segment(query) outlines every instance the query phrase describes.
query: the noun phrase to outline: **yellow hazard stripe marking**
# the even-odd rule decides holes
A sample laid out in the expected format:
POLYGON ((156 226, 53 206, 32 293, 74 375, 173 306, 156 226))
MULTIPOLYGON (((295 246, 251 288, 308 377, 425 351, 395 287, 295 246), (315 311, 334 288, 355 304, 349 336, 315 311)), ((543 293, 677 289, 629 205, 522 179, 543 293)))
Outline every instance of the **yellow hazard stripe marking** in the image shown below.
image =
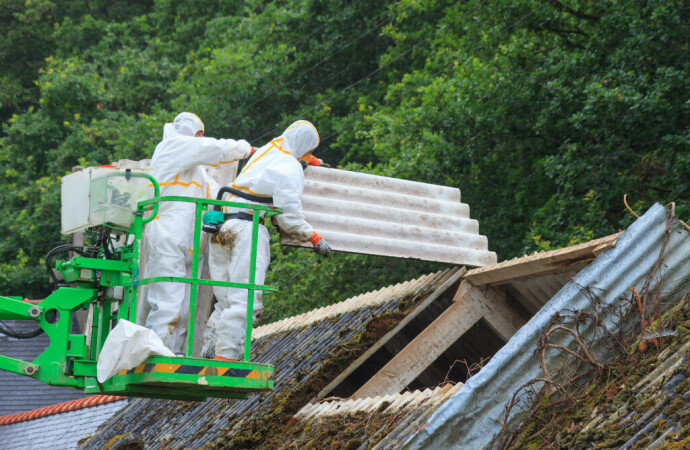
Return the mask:
MULTIPOLYGON (((136 367, 131 374, 152 373, 174 373, 184 365, 174 364, 158 363, 153 366, 145 364, 136 367), (148 370, 146 370, 148 365, 148 370)), ((213 375, 222 376, 232 368, 209 366, 187 366, 190 367, 198 367, 198 375, 208 376, 213 375)), ((261 380, 262 379, 269 380, 274 372, 269 371, 251 370, 244 378, 261 380)), ((127 369, 123 369, 118 372, 117 375, 121 376, 129 374, 127 369)))
POLYGON ((157 363, 154 368, 153 372, 170 373, 174 373, 182 365, 169 364, 161 363, 157 363))
POLYGON ((219 165, 224 164, 230 164, 238 161, 233 160, 231 161, 219 161, 218 163, 214 164, 209 164, 206 166, 213 167, 219 167, 219 165))

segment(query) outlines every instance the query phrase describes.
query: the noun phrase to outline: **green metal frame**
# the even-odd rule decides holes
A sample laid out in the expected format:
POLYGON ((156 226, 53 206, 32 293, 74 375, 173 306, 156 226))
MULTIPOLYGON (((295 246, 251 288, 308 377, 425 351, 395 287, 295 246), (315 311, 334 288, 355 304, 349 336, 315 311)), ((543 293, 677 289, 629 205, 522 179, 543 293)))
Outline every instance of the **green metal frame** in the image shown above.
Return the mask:
POLYGON ((204 400, 208 397, 245 398, 251 392, 272 389, 273 366, 250 362, 254 299, 256 291, 275 292, 274 287, 255 284, 257 245, 261 211, 265 218, 282 213, 280 209, 268 206, 216 200, 173 196, 161 196, 157 181, 148 174, 122 171, 108 175, 115 176, 149 178, 154 188, 154 197, 138 203, 127 238, 131 244, 116 249, 120 260, 100 258, 75 257, 68 261, 57 261, 56 268, 62 272, 66 281, 77 287, 60 287, 38 305, 27 304, 16 297, 0 297, 0 320, 33 320, 50 338, 50 346, 31 363, 0 355, 0 369, 33 377, 49 384, 83 389, 87 393, 105 393, 130 396, 192 400, 204 400), (118 374, 101 384, 96 381, 96 362, 109 332, 121 318, 135 323, 139 286, 157 282, 175 282, 191 284, 186 356, 170 358, 157 356, 149 358, 139 367, 118 374), (198 289, 199 285, 212 285, 246 289, 248 294, 246 335, 243 359, 238 362, 211 360, 193 357, 194 326, 198 289), (202 214, 214 205, 250 209, 254 211, 251 254, 248 283, 238 283, 201 279, 199 275, 199 262, 202 214), (192 277, 162 277, 140 278, 139 269, 140 245, 144 225, 155 219, 160 203, 166 201, 195 203, 195 217, 192 277), (87 334, 71 334, 74 313, 82 309, 89 309, 92 319, 91 339, 87 343, 87 334), (121 299, 111 288, 122 287, 121 299))

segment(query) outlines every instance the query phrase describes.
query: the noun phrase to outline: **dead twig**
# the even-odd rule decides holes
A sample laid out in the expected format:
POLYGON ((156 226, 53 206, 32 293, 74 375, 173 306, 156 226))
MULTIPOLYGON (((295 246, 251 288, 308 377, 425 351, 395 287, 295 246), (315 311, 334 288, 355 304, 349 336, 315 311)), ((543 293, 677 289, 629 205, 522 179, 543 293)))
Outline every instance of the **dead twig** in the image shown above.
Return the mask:
POLYGON ((623 201, 625 206, 631 214, 637 218, 641 217, 634 211, 632 209, 628 204, 627 201, 627 192, 624 196, 623 201))

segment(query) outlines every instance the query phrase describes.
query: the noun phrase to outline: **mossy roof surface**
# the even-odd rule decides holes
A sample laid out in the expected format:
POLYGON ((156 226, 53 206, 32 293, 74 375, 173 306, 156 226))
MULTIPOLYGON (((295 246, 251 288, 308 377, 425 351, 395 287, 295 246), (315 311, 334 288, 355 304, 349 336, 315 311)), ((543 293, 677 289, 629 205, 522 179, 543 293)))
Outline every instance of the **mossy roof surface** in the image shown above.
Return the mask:
POLYGON ((424 287, 413 292, 399 294, 379 304, 367 306, 300 327, 262 337, 253 343, 253 361, 274 364, 276 368, 274 376, 274 390, 269 393, 252 395, 246 400, 210 399, 203 403, 148 399, 137 399, 102 427, 82 448, 102 448, 113 443, 118 436, 135 435, 143 440, 148 448, 256 448, 266 444, 269 433, 275 438, 285 435, 282 430, 291 424, 292 415, 311 399, 329 382, 410 312, 410 294, 416 295, 415 304, 421 302, 445 281, 448 275, 445 271, 429 278, 424 287))
POLYGON ((652 448, 683 449, 690 448, 690 382, 688 378, 690 342, 690 308, 686 305, 683 312, 685 320, 678 325, 676 337, 664 339, 658 347, 646 341, 642 346, 644 350, 637 349, 634 354, 619 357, 617 363, 623 368, 627 362, 627 370, 621 371, 624 376, 613 378, 601 376, 593 380, 588 388, 587 400, 557 420, 561 427, 538 429, 535 421, 528 425, 512 448, 539 448, 550 445, 556 448, 652 448))

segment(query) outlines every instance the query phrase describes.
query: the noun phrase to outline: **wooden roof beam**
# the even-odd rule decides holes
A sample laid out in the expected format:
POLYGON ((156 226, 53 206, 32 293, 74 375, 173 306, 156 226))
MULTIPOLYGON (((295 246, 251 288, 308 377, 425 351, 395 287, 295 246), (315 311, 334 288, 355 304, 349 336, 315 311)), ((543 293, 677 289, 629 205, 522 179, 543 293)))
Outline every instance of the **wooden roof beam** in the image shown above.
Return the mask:
POLYGON ((468 271, 464 278, 478 286, 487 284, 494 285, 507 283, 513 280, 538 277, 558 273, 573 271, 577 272, 590 263, 598 254, 614 245, 620 233, 568 247, 521 257, 495 264, 482 267, 468 271))
POLYGON ((481 319, 485 320, 489 325, 503 340, 507 341, 525 322, 507 303, 504 289, 487 286, 475 286, 467 280, 463 280, 453 300, 453 304, 354 394, 353 398, 362 398, 398 393, 414 380, 443 353, 481 319))

